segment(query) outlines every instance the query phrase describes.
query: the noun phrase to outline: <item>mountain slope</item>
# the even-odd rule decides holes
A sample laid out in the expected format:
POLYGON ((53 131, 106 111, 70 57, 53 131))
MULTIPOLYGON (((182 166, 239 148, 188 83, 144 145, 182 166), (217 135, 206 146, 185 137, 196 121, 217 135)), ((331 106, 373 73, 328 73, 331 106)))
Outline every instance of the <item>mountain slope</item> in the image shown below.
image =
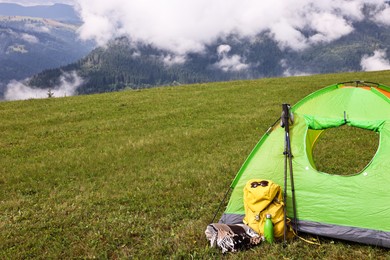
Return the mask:
POLYGON ((53 20, 29 17, 10 17, 0 17, 0 92, 2 92, 6 84, 11 80, 20 80, 29 77, 46 69, 56 68, 76 61, 90 52, 94 45, 90 42, 83 42, 79 40, 77 32, 78 26, 73 24, 64 23, 53 20))
POLYGON ((64 4, 44 5, 28 6, 24 6, 16 4, 10 3, 0 3, 0 16, 23 16, 40 18, 51 19, 64 22, 73 23, 81 23, 80 18, 77 13, 72 6, 64 4))
POLYGON ((280 47, 266 32, 254 38, 239 38, 235 35, 222 38, 211 44, 201 53, 190 53, 183 57, 146 45, 134 44, 126 38, 121 38, 111 42, 107 47, 96 49, 84 58, 75 63, 57 69, 45 71, 33 77, 30 82, 31 86, 47 88, 58 84, 60 73, 75 71, 86 80, 78 89, 79 94, 104 92, 118 90, 125 88, 142 88, 160 85, 169 85, 173 84, 218 81, 267 77, 273 77, 293 75, 314 74, 362 70, 361 61, 364 55, 372 55, 375 50, 382 50, 387 52, 387 56, 390 57, 390 32, 387 27, 379 26, 369 21, 365 21, 354 24, 355 31, 333 42, 314 45, 306 49, 298 51, 280 47))

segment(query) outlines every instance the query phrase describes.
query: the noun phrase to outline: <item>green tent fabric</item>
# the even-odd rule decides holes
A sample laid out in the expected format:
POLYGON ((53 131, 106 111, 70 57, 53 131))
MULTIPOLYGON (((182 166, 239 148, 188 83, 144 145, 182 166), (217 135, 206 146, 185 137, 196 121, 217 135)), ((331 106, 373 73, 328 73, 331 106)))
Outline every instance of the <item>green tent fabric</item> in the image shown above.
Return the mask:
MULTIPOLYGON (((381 84, 349 86, 346 82, 332 85, 315 92, 301 100, 290 109, 294 115, 294 124, 290 126, 290 132, 297 215, 298 231, 309 233, 381 246, 390 247, 390 97, 390 88, 381 84), (317 170, 313 161, 312 151, 316 141, 324 129, 340 126, 344 124, 377 132, 379 136, 378 150, 368 165, 358 174, 346 176, 324 173, 317 170)), ((220 220, 221 223, 232 224, 241 223, 245 213, 243 203, 243 189, 247 181, 254 178, 261 178, 271 180, 283 187, 284 183, 284 160, 285 134, 284 129, 278 125, 263 136, 250 154, 237 174, 231 185, 232 193, 226 209, 220 220)), ((287 188, 287 215, 293 219, 292 198, 291 188, 287 188)))

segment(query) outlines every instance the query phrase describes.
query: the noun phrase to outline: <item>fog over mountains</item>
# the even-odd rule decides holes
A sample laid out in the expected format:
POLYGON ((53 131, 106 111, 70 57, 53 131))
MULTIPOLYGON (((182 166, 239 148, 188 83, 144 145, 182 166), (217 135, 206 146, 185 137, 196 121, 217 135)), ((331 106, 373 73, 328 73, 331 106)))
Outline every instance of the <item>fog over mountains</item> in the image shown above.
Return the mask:
POLYGON ((43 88, 49 85, 53 90, 59 83, 59 79, 63 72, 70 73, 74 72, 85 80, 77 89, 77 93, 82 94, 96 93, 120 90, 126 88, 138 89, 161 85, 175 85, 179 84, 240 79, 302 75, 339 72, 379 70, 390 69, 389 57, 390 43, 390 30, 370 22, 362 22, 354 25, 357 30, 330 43, 320 44, 297 51, 290 49, 280 49, 276 41, 267 35, 261 34, 255 37, 241 39, 234 35, 217 40, 212 44, 205 46, 202 52, 188 52, 185 58, 179 58, 172 53, 155 47, 151 45, 134 44, 126 37, 118 38, 114 41, 110 41, 104 48, 97 48, 84 58, 77 62, 55 70, 48 70, 33 77, 30 81, 30 86, 37 86, 43 88))
POLYGON ((100 47, 76 62, 62 67, 45 71, 27 81, 13 81, 13 84, 7 84, 7 89, 17 87, 33 90, 37 87, 45 89, 57 89, 62 81, 79 84, 73 93, 92 93, 119 90, 125 88, 135 88, 174 84, 234 79, 298 75, 344 71, 375 70, 389 69, 390 45, 389 29, 390 25, 390 8, 388 2, 381 0, 333 0, 325 1, 303 0, 278 0, 270 2, 247 0, 242 1, 232 0, 219 1, 193 0, 189 1, 169 0, 160 2, 151 0, 139 2, 121 0, 113 1, 96 0, 92 3, 86 0, 74 1, 74 7, 82 22, 77 32, 81 39, 95 41, 100 47))
POLYGON ((47 6, 34 6, 28 7, 15 4, 4 3, 0 3, 0 97, 6 91, 7 85, 11 82, 23 80, 46 69, 51 69, 66 65, 76 61, 88 54, 94 48, 95 44, 93 41, 84 41, 79 39, 78 30, 81 24, 80 18, 77 12, 70 5, 58 4, 47 6))

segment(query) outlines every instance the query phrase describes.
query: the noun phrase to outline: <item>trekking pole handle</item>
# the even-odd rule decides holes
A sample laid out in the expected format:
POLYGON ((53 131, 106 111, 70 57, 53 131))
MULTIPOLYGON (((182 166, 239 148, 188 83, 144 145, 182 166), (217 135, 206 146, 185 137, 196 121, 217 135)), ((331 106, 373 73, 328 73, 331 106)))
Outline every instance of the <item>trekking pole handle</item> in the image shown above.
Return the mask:
POLYGON ((283 105, 282 103, 282 127, 284 127, 286 132, 289 132, 289 127, 290 109, 290 104, 288 104, 284 103, 283 105))

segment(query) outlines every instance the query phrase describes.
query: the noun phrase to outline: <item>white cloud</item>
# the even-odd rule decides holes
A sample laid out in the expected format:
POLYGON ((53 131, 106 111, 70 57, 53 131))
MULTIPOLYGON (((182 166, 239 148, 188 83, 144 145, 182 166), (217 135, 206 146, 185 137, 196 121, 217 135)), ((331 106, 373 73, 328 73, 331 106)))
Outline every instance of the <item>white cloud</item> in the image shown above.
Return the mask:
POLYGON ((341 37, 341 36, 346 35, 353 31, 353 27, 348 22, 348 21, 334 14, 328 13, 320 13, 312 16, 312 23, 314 28, 316 28, 317 33, 309 37, 309 41, 314 43, 323 42, 330 42, 341 37), (337 30, 334 29, 337 28, 337 30))
POLYGON ((380 10, 373 18, 373 20, 381 24, 386 25, 390 25, 390 4, 387 8, 380 10))
POLYGON ((250 66, 249 65, 242 62, 242 57, 238 55, 234 55, 230 56, 228 54, 232 48, 228 45, 219 45, 217 48, 217 52, 221 59, 216 63, 213 66, 222 70, 226 72, 233 71, 240 71, 248 68, 250 66))
POLYGON ((167 56, 162 56, 161 58, 166 65, 170 66, 176 64, 181 64, 185 62, 185 56, 179 55, 165 55, 167 56))
POLYGON ((30 43, 34 44, 39 43, 39 39, 35 36, 30 34, 24 33, 22 33, 20 37, 21 37, 21 39, 29 43, 30 43))
POLYGON ((217 53, 220 55, 225 54, 229 52, 230 52, 231 48, 229 45, 219 45, 217 48, 217 53))
POLYGON ((306 76, 311 75, 310 73, 299 71, 290 67, 285 59, 282 59, 280 62, 280 64, 283 68, 284 69, 283 74, 283 76, 287 77, 294 76, 306 76))
POLYGON ((364 5, 371 5, 373 11, 368 19, 373 19, 378 14, 383 13, 382 23, 388 20, 387 10, 383 0, 279 0, 269 1, 247 0, 185 0, 166 0, 162 1, 148 0, 137 1, 119 0, 95 0, 92 5, 90 0, 78 0, 76 5, 85 23, 80 30, 81 39, 93 39, 102 45, 114 37, 125 35, 130 37, 132 41, 148 43, 180 55, 184 55, 189 52, 200 52, 204 50, 205 45, 212 43, 216 39, 233 33, 243 37, 256 35, 262 32, 268 32, 279 44, 280 48, 291 48, 295 50, 300 50, 314 44, 332 41, 341 37, 353 31, 352 22, 364 19, 363 11, 364 5), (303 34, 304 30, 312 31, 311 35, 303 34))
POLYGON ((233 71, 240 71, 248 68, 250 66, 249 65, 242 62, 242 60, 241 56, 237 55, 234 55, 230 57, 225 56, 219 61, 215 64, 214 65, 222 70, 226 72, 233 71))
POLYGON ((38 43, 39 41, 39 40, 36 36, 26 33, 18 33, 12 30, 8 30, 8 33, 12 36, 19 39, 23 40, 30 43, 38 43))
POLYGON ((273 37, 278 43, 279 47, 283 49, 289 47, 296 50, 301 50, 309 46, 307 40, 303 34, 296 28, 295 28, 288 23, 288 21, 281 19, 281 20, 271 25, 270 26, 270 33, 273 37))
POLYGON ((46 98, 49 96, 49 92, 53 94, 54 97, 59 97, 70 96, 74 95, 78 87, 83 83, 83 79, 77 75, 74 71, 70 73, 63 73, 60 78, 60 84, 52 88, 44 88, 46 89, 30 87, 23 82, 12 80, 7 86, 4 96, 6 100, 22 100, 40 98, 46 98))
POLYGON ((49 27, 42 25, 38 25, 34 23, 26 23, 25 25, 27 29, 37 32, 49 33, 50 31, 49 27))
POLYGON ((7 54, 9 54, 13 52, 16 53, 20 53, 25 54, 23 53, 28 53, 28 49, 27 51, 25 45, 19 44, 13 44, 15 45, 8 46, 6 53, 7 54))
POLYGON ((363 56, 360 63, 361 66, 363 71, 370 71, 389 70, 390 68, 390 63, 388 59, 387 60, 386 51, 384 50, 376 50, 372 56, 366 55, 363 56))

